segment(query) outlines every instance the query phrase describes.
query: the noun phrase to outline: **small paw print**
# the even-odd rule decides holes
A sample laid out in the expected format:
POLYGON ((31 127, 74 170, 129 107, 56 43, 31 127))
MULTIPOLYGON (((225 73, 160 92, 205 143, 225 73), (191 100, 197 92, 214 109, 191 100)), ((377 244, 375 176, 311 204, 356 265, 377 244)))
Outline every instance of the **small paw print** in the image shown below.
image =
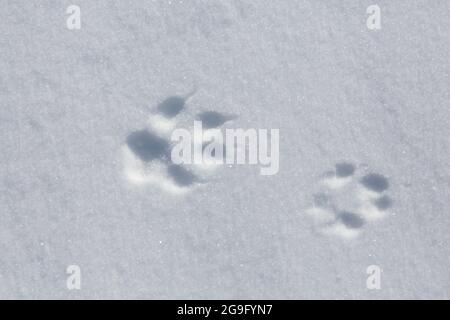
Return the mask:
POLYGON ((392 205, 393 200, 386 194, 390 186, 387 178, 380 174, 371 172, 365 173, 359 173, 355 165, 348 162, 341 162, 336 164, 334 170, 328 171, 324 173, 318 187, 319 190, 313 196, 313 205, 305 211, 312 219, 316 228, 326 234, 331 234, 346 238, 354 238, 361 234, 363 228, 373 221, 384 218, 387 214, 392 205))
MULTIPOLYGON (((147 127, 130 133, 127 137, 122 149, 125 178, 131 183, 137 185, 154 185, 167 192, 178 194, 190 191, 196 187, 209 182, 204 176, 206 170, 210 171, 210 166, 190 167, 173 163, 171 159, 172 144, 170 138, 171 133, 176 129, 181 114, 186 110, 188 100, 196 93, 194 91, 185 96, 171 96, 161 102, 149 116, 147 122, 147 127)), ((205 129, 217 128, 229 121, 234 120, 235 116, 230 116, 214 111, 206 111, 196 114, 195 120, 201 120, 205 129)), ((204 147, 208 146, 208 141, 204 141, 204 147)))

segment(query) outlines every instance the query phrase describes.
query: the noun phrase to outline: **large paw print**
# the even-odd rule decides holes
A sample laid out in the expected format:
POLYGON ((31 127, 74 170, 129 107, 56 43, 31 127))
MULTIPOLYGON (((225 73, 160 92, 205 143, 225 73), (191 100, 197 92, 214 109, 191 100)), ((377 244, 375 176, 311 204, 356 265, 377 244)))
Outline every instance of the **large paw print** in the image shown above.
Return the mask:
POLYGON ((360 175, 357 169, 353 164, 346 162, 336 163, 334 170, 326 172, 320 181, 319 190, 313 195, 313 206, 306 211, 312 218, 316 227, 323 233, 336 235, 345 238, 354 238, 358 236, 369 222, 385 217, 389 209, 392 205, 392 199, 386 194, 389 187, 389 182, 387 178, 380 174, 368 172, 360 175))
MULTIPOLYGON (((122 148, 125 176, 130 183, 138 185, 144 185, 151 184, 159 187, 165 191, 176 194, 184 193, 193 189, 197 186, 206 183, 207 179, 203 177, 211 168, 207 164, 194 167, 194 166, 189 167, 173 163, 171 159, 171 153, 173 145, 170 139, 170 135, 177 126, 181 113, 185 111, 188 100, 193 96, 195 92, 185 96, 172 96, 166 99, 158 105, 156 109, 150 114, 147 123, 147 127, 130 133, 127 138, 125 143, 122 148)), ((213 111, 207 111, 196 114, 195 120, 202 121, 204 129, 218 128, 228 121, 233 120, 234 117, 226 115, 213 111)), ((208 141, 204 141, 204 147, 208 146, 208 141)))

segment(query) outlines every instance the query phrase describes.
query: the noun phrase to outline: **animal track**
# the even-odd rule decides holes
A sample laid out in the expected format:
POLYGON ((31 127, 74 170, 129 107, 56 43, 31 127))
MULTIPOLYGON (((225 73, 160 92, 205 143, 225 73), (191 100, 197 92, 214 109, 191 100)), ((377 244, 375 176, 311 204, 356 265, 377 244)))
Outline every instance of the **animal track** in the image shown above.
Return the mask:
POLYGON ((236 116, 232 115, 226 115, 213 111, 207 111, 201 113, 197 116, 198 120, 202 121, 202 123, 205 129, 210 129, 219 127, 225 123, 225 122, 230 121, 236 119, 236 116))
POLYGON ((306 210, 307 213, 313 220, 316 227, 322 232, 326 234, 332 234, 346 238, 355 238, 361 233, 363 228, 370 222, 385 217, 392 205, 393 201, 386 193, 390 186, 387 178, 380 174, 374 173, 367 173, 360 175, 355 165, 348 162, 341 162, 336 164, 334 170, 325 172, 320 182, 319 191, 313 195, 313 206, 306 210))
MULTIPOLYGON (((182 165, 173 163, 171 159, 171 153, 173 146, 170 139, 171 134, 178 124, 180 114, 185 111, 188 100, 194 95, 195 91, 185 96, 173 96, 169 97, 163 101, 157 106, 155 111, 150 114, 147 123, 147 128, 131 132, 126 139, 126 141, 122 148, 125 176, 131 183, 139 185, 153 184, 171 193, 183 193, 192 190, 195 186, 206 183, 206 179, 201 177, 206 169, 210 169, 210 166, 204 165, 199 168, 188 168, 182 165)), ((196 115, 196 119, 202 121, 205 129, 218 128, 228 121, 235 120, 234 116, 227 115, 212 111, 205 111, 196 115)), ((204 141, 203 148, 208 147, 208 141, 204 141)))

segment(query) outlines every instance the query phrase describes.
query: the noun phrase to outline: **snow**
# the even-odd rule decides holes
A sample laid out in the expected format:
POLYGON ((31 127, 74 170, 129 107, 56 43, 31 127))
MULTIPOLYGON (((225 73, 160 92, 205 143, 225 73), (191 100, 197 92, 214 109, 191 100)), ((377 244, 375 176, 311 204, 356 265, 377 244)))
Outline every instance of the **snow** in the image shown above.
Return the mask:
MULTIPOLYGON (((450 299, 450 165, 450 90, 450 3, 446 1, 375 1, 381 7, 382 29, 376 31, 366 28, 366 9, 373 1, 210 0, 158 1, 27 1, 3 1, 0 13, 0 230, 0 298, 19 299, 53 298, 254 299, 262 298, 309 299, 407 299, 450 299), (202 173, 202 183, 176 193, 167 177, 157 176, 168 163, 154 161, 156 183, 135 183, 123 173, 130 162, 124 161, 129 134, 151 127, 165 135, 173 125, 191 128, 197 114, 212 111, 238 116, 223 126, 233 128, 280 129, 280 171, 274 176, 260 176, 258 167, 242 165, 224 166, 210 173, 202 173), (322 191, 335 206, 358 208, 360 200, 379 196, 359 188, 359 178, 372 174, 382 175, 390 184, 385 192, 393 204, 379 219, 368 219, 361 229, 338 214, 330 235, 314 218, 314 195, 322 191), (157 114, 158 104, 172 96, 186 97, 196 88, 174 123, 157 114), (73 3, 81 8, 81 30, 66 29, 66 8, 73 3), (367 267, 377 264, 382 270, 380 291, 366 289, 367 267), (82 276, 81 290, 67 290, 67 266, 80 265, 82 276), (342 161, 356 167, 354 178, 339 178, 333 170, 342 161)), ((364 202, 363 215, 379 214, 368 200, 364 202)), ((139 160, 128 154, 138 172, 135 177, 142 178, 139 160)), ((327 217, 331 209, 315 208, 327 217)))

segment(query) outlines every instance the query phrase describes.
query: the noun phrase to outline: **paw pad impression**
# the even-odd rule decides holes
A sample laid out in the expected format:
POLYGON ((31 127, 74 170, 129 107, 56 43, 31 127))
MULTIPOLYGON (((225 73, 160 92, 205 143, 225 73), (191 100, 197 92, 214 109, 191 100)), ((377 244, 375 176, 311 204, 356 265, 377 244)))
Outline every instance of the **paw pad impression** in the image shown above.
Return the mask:
POLYGON ((325 172, 319 184, 318 190, 313 196, 313 205, 305 211, 311 217, 316 227, 323 233, 336 235, 345 238, 356 238, 370 222, 384 218, 388 212, 392 205, 393 201, 387 194, 390 185, 388 179, 383 175, 376 173, 364 173, 361 175, 354 164, 347 162, 340 162, 335 164, 334 170, 325 172))
MULTIPOLYGON (((165 191, 176 194, 184 193, 191 190, 197 185, 206 183, 206 179, 201 176, 208 169, 210 172, 211 167, 197 168, 194 170, 185 166, 173 163, 171 159, 172 144, 170 138, 171 134, 179 122, 179 118, 186 108, 186 104, 195 91, 183 97, 181 96, 172 96, 162 101, 150 115, 147 121, 147 127, 142 129, 131 132, 127 137, 125 143, 122 147, 122 152, 125 177, 131 183, 137 185, 145 185, 149 184, 157 186, 165 191)), ((215 111, 207 111, 197 114, 196 118, 202 121, 206 128, 218 128, 228 121, 234 120, 234 117, 222 114, 215 111)), ((204 141, 206 146, 209 141, 204 141)))

